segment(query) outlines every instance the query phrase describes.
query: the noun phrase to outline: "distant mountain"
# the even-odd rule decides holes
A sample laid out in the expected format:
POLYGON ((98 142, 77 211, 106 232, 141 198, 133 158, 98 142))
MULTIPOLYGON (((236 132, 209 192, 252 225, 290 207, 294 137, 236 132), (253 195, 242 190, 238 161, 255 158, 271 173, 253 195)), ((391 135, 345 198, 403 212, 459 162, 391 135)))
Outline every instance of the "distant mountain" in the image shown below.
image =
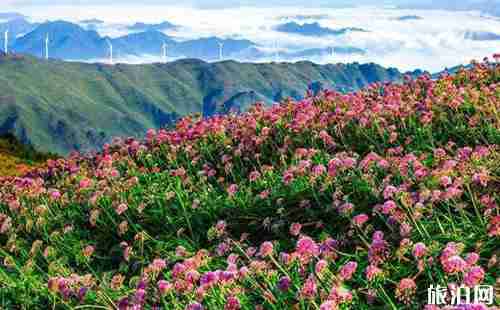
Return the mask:
MULTIPOLYGON (((20 53, 33 55, 39 57, 43 56, 45 37, 49 35, 49 56, 56 59, 93 61, 97 59, 106 59, 109 55, 108 39, 113 45, 113 53, 117 61, 132 56, 154 55, 160 57, 162 44, 167 43, 168 58, 197 58, 207 61, 219 60, 219 43, 223 44, 223 57, 228 58, 249 60, 268 59, 274 57, 274 52, 260 49, 257 44, 249 40, 241 39, 224 39, 216 37, 209 37, 183 41, 178 41, 174 38, 156 30, 149 30, 141 32, 136 32, 116 38, 101 37, 98 32, 90 28, 85 29, 80 25, 64 21, 47 22, 39 25, 30 23, 24 20, 16 20, 0 25, 0 30, 6 27, 17 30, 15 34, 29 32, 25 35, 20 37, 14 42, 12 34, 11 45, 11 50, 20 53)), ((322 55, 330 52, 326 49, 319 49, 315 48, 301 51, 285 52, 280 53, 282 60, 288 60, 303 57, 322 55)), ((364 54, 364 50, 348 46, 336 47, 334 53, 345 54, 364 54)), ((327 33, 338 35, 350 31, 364 31, 357 28, 344 28, 339 30, 332 30, 327 33)), ((309 24, 304 24, 301 29, 306 30, 302 34, 309 35, 313 29, 318 33, 316 27, 310 28, 309 24)), ((326 32, 320 32, 322 36, 326 32)))
POLYGON ((402 16, 395 18, 395 20, 402 21, 418 20, 422 20, 423 18, 419 16, 415 15, 406 15, 402 16))
POLYGON ((142 136, 147 129, 169 125, 179 116, 197 112, 207 116, 234 110, 245 110, 257 100, 271 103, 287 97, 301 98, 309 88, 318 92, 322 87, 333 88, 345 92, 355 90, 377 81, 402 81, 402 75, 397 69, 386 69, 375 64, 319 65, 308 62, 269 64, 241 63, 230 61, 211 63, 190 59, 164 64, 132 65, 119 64, 114 66, 60 61, 54 60, 45 61, 30 56, 14 55, 2 55, 0 59, 0 81, 15 81, 15 83, 0 83, 0 134, 13 133, 24 143, 31 144, 40 150, 65 154, 73 150, 91 150, 101 146, 115 136, 142 136))
POLYGON ((139 22, 127 27, 128 30, 145 32, 148 31, 159 31, 175 29, 179 26, 177 26, 167 21, 157 24, 150 24, 139 22))
POLYGON ((206 37, 208 38, 203 38, 180 42, 171 47, 171 53, 175 56, 179 56, 193 58, 197 58, 211 61, 219 59, 219 43, 223 43, 223 57, 230 57, 256 45, 254 42, 247 40, 223 39, 215 37, 206 37))
POLYGON ((231 56, 257 44, 247 40, 223 39, 215 37, 204 38, 179 42, 159 31, 151 30, 131 34, 116 38, 101 37, 95 30, 83 28, 76 24, 64 21, 55 21, 41 24, 31 32, 18 39, 12 47, 15 52, 33 55, 40 57, 44 48, 45 35, 49 34, 50 44, 50 57, 59 59, 72 60, 90 60, 108 58, 108 39, 113 45, 114 55, 122 57, 131 56, 138 56, 147 54, 154 55, 160 55, 162 43, 168 43, 168 57, 187 57, 198 58, 209 61, 218 59, 219 51, 218 41, 224 44, 224 56, 231 56))
MULTIPOLYGON (((312 57, 319 57, 331 55, 331 47, 323 48, 313 48, 291 51, 280 51, 277 56, 275 51, 265 50, 255 46, 252 46, 232 55, 236 59, 242 59, 246 61, 252 61, 273 60, 278 56, 279 61, 295 61, 298 59, 306 59, 312 57)), ((361 55, 366 54, 366 51, 360 48, 349 46, 336 46, 334 49, 334 54, 349 55, 347 54, 356 55, 361 55)))
POLYGON ((75 24, 64 21, 56 21, 43 23, 31 32, 17 40, 12 49, 19 53, 24 53, 38 56, 42 55, 46 35, 48 34, 50 42, 50 57, 64 59, 83 59, 102 58, 107 56, 107 44, 104 38, 101 38, 99 34, 93 30, 86 30, 75 24))
POLYGON ((93 18, 95 19, 85 19, 80 21, 81 24, 95 24, 93 25, 103 24, 104 22, 103 20, 97 19, 93 18))
POLYGON ((475 41, 495 41, 500 40, 500 34, 495 33, 491 32, 479 31, 468 31, 464 34, 464 38, 467 39, 475 41))
POLYGON ((87 19, 79 21, 79 25, 83 26, 85 30, 90 30, 97 31, 98 27, 104 24, 104 21, 97 19, 87 19))
POLYGON ((331 17, 327 14, 301 14, 297 15, 292 15, 282 16, 277 19, 284 20, 315 20, 328 19, 331 17))
POLYGON ((275 27, 275 30, 280 32, 297 34, 305 36, 317 36, 340 35, 344 34, 347 32, 366 32, 366 30, 359 28, 348 28, 334 29, 323 27, 317 22, 311 23, 299 24, 295 22, 289 22, 284 24, 281 24, 275 27))
MULTIPOLYGON (((293 58, 307 57, 316 56, 322 56, 331 54, 331 48, 313 48, 311 49, 307 49, 302 51, 287 53, 286 56, 293 58)), ((333 54, 366 54, 366 51, 362 49, 354 47, 333 47, 333 54)))
POLYGON ((114 39, 112 41, 114 48, 117 52, 122 52, 129 55, 134 55, 153 54, 158 55, 161 51, 161 47, 163 43, 170 45, 176 44, 176 42, 170 37, 162 33, 162 32, 150 30, 144 32, 134 33, 114 39))
POLYGON ((35 23, 31 23, 23 18, 16 18, 0 24, 0 33, 4 33, 7 29, 9 32, 10 45, 14 44, 15 41, 18 37, 28 33, 35 29, 39 24, 35 23))

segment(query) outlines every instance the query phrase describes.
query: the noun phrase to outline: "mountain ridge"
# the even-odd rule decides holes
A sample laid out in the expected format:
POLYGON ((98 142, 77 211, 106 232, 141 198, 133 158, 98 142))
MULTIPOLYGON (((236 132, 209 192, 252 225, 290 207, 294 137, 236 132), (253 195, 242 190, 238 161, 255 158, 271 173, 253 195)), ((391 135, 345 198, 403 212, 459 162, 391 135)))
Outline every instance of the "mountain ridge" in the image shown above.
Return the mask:
MULTIPOLYGON (((107 36, 102 36, 96 31, 92 29, 86 29, 77 24, 62 20, 58 20, 37 24, 31 24, 33 29, 23 36, 15 39, 9 48, 17 53, 28 54, 39 57, 43 56, 45 37, 49 35, 49 43, 50 57, 67 60, 88 60, 103 59, 109 57, 108 41, 113 44, 115 56, 126 55, 126 56, 161 55, 161 48, 164 43, 168 44, 169 57, 191 57, 202 58, 206 60, 217 60, 219 56, 218 42, 224 43, 224 56, 235 55, 257 44, 249 40, 229 39, 214 37, 199 38, 185 41, 178 41, 158 30, 150 27, 140 32, 135 32, 115 38, 107 36)), ((12 21, 0 25, 0 29, 9 27, 12 23, 12 21)), ((25 24, 23 29, 29 29, 29 24, 25 24)))
POLYGON ((93 64, 61 61, 52 59, 46 61, 23 55, 8 55, 0 58, 0 133, 12 133, 24 143, 31 144, 41 151, 51 151, 62 155, 74 150, 85 151, 99 148, 114 136, 135 136, 143 134, 147 129, 167 126, 180 116, 192 113, 201 113, 206 116, 233 111, 244 111, 257 100, 270 104, 288 97, 300 100, 312 85, 317 91, 323 87, 336 89, 345 92, 354 91, 375 82, 402 81, 404 75, 395 68, 387 69, 375 64, 340 64, 320 65, 309 62, 260 64, 229 61, 210 63, 195 59, 185 59, 173 62, 138 65, 119 64, 112 66, 100 63, 93 64))
MULTIPOLYGON (((49 36, 49 57, 73 61, 92 61, 105 59, 109 58, 109 46, 108 42, 112 42, 114 58, 134 63, 136 59, 145 59, 150 62, 161 57, 163 44, 167 44, 167 55, 169 59, 190 58, 198 58, 207 61, 215 61, 220 60, 219 42, 223 44, 222 57, 248 61, 267 59, 275 57, 275 52, 267 50, 257 43, 244 38, 225 38, 213 36, 194 38, 185 40, 163 33, 160 29, 164 23, 158 24, 147 24, 139 23, 131 26, 136 30, 118 37, 110 37, 99 34, 93 24, 79 24, 63 20, 48 21, 41 24, 31 23, 25 19, 21 19, 0 23, 0 30, 10 29, 9 49, 14 52, 44 58, 45 48, 45 37, 49 36)), ((351 31, 364 31, 357 28, 343 28, 336 30, 321 27, 317 24, 296 25, 299 29, 288 29, 293 33, 303 35, 313 35, 319 37, 326 35, 341 35, 351 31)), ((281 52, 279 56, 285 60, 292 60, 303 57, 321 57, 330 53, 323 47, 312 47, 308 49, 281 52)), ((365 50, 352 46, 334 46, 335 53, 342 54, 366 54, 365 50)))
POLYGON ((332 29, 327 27, 323 27, 317 22, 300 24, 293 21, 276 26, 274 30, 285 33, 290 33, 305 36, 319 37, 328 36, 334 36, 343 35, 349 32, 368 32, 362 28, 352 27, 336 29, 332 29))

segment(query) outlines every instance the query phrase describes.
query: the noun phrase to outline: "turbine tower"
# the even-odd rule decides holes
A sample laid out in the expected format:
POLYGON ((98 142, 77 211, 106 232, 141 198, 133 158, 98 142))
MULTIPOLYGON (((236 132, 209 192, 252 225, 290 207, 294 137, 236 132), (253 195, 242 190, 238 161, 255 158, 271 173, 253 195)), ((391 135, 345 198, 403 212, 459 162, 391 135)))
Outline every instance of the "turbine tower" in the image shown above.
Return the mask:
POLYGON ((107 41, 109 48, 109 62, 112 66, 113 62, 113 47, 111 42, 108 38, 107 41))
POLYGON ((275 44, 275 62, 279 62, 279 51, 278 42, 276 39, 275 44))
POLYGON ((5 54, 8 54, 8 35, 9 31, 7 29, 4 34, 4 50, 5 54))
MULTIPOLYGON (((353 41, 351 29, 348 28, 345 33, 346 41, 347 41, 347 45, 351 46, 353 45, 352 43, 353 41)), ((346 63, 350 63, 352 61, 351 56, 352 54, 347 51, 347 53, 345 55, 345 61, 346 63)))
POLYGON ((330 55, 333 59, 334 55, 334 47, 330 47, 330 55))
POLYGON ((45 43, 45 59, 48 60, 49 58, 49 36, 50 35, 46 34, 45 43))
POLYGON ((164 42, 162 45, 162 59, 165 64, 167 61, 167 44, 164 42))
POLYGON ((219 60, 222 61, 223 59, 223 49, 224 43, 222 42, 218 42, 219 50, 219 60))

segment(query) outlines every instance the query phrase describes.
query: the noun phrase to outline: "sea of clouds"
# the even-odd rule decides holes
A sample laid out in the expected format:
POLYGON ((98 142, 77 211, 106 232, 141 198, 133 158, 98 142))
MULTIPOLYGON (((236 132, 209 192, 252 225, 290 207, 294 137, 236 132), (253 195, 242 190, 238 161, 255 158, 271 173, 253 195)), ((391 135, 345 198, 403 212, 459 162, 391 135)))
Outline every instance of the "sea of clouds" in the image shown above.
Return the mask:
MULTIPOLYGON (((484 15, 478 12, 456 12, 436 10, 404 10, 387 7, 319 8, 288 7, 278 8, 262 8, 248 7, 217 9, 202 9, 190 7, 155 6, 99 6, 50 6, 52 7, 30 6, 13 8, 36 21, 62 19, 76 22, 92 18, 102 19, 105 23, 96 28, 100 34, 115 37, 128 33, 126 26, 137 22, 158 23, 166 20, 181 27, 165 33, 181 40, 212 36, 227 38, 248 39, 260 45, 260 49, 268 51, 282 53, 312 48, 322 48, 351 46, 366 50, 366 55, 340 54, 316 56, 306 59, 319 63, 353 62, 373 62, 389 67, 395 67, 401 70, 425 69, 434 72, 460 64, 468 63, 472 59, 479 60, 500 51, 500 40, 476 41, 464 38, 467 32, 491 32, 500 34, 500 19, 484 15), (363 28, 369 32, 351 32, 344 35, 323 37, 310 37, 281 33, 274 30, 275 25, 289 21, 308 22, 319 22, 321 26, 336 29, 347 27, 363 28), (414 14, 423 18, 418 20, 397 21, 397 17, 414 14)), ((145 55, 144 57, 124 58, 119 60, 136 63, 152 62, 160 59, 154 55, 145 55)), ((259 59, 258 61, 275 60, 275 55, 267 59, 259 59)), ((296 61, 305 59, 292 59, 296 61)))

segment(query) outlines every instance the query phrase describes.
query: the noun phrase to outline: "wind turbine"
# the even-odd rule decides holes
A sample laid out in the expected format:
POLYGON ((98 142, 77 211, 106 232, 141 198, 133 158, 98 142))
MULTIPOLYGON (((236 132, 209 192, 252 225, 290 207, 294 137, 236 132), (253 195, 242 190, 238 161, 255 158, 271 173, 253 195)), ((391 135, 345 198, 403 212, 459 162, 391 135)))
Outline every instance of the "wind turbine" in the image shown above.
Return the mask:
POLYGON ((165 62, 166 64, 167 60, 167 44, 164 42, 162 45, 162 56, 163 62, 165 62))
POLYGON ((5 54, 8 54, 8 35, 9 31, 7 29, 4 34, 4 50, 5 54))
POLYGON ((330 47, 330 57, 332 57, 333 59, 334 55, 334 47, 330 47))
POLYGON ((49 36, 50 35, 46 34, 45 43, 45 59, 48 60, 49 58, 49 36))
POLYGON ((276 39, 275 44, 275 62, 279 62, 279 51, 278 42, 276 39))
POLYGON ((111 42, 108 38, 107 41, 109 48, 109 62, 112 66, 113 62, 113 47, 111 42))
MULTIPOLYGON (((348 46, 352 46, 353 39, 352 37, 352 33, 351 29, 348 28, 345 33, 345 35, 347 43, 348 46)), ((352 61, 351 52, 350 54, 348 50, 345 57, 345 59, 346 63, 350 63, 352 61)))
POLYGON ((222 42, 218 42, 219 50, 219 60, 222 61, 223 59, 223 49, 224 43, 222 42))

